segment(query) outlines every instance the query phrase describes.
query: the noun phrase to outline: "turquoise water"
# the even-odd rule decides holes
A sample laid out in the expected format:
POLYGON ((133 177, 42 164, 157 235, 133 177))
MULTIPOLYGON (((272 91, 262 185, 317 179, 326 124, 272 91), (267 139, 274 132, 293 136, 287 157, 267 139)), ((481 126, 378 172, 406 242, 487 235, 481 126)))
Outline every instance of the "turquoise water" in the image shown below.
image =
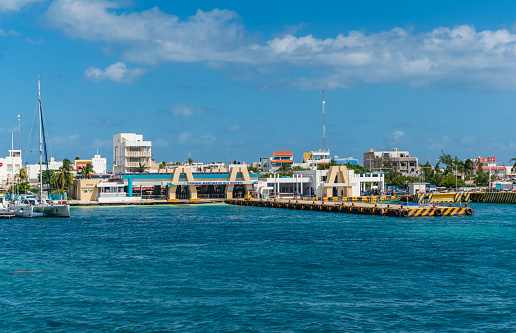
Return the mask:
POLYGON ((467 332, 512 331, 516 325, 516 205, 476 204, 474 216, 410 219, 224 205, 208 206, 111 207, 73 208, 71 219, 22 219, 2 220, 0 226, 0 331, 33 332, 105 331, 136 332, 190 331, 426 331, 467 332))

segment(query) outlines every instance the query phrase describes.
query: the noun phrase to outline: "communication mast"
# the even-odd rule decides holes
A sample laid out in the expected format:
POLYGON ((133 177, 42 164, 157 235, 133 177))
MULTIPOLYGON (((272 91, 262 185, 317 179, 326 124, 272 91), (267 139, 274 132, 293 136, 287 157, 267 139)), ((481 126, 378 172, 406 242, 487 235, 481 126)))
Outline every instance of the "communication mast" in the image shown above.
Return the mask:
POLYGON ((322 104, 323 122, 323 151, 325 151, 325 106, 324 93, 324 89, 322 92, 322 104))

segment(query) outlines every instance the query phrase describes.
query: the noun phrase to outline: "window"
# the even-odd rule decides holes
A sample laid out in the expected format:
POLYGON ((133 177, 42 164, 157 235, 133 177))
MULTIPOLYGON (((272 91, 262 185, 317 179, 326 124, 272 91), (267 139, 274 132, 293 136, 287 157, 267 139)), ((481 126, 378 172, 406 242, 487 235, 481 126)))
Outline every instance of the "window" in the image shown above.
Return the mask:
POLYGON ((415 162, 410 162, 410 166, 412 167, 415 166, 415 162))
POLYGON ((321 176, 321 181, 326 181, 327 180, 327 176, 321 176))

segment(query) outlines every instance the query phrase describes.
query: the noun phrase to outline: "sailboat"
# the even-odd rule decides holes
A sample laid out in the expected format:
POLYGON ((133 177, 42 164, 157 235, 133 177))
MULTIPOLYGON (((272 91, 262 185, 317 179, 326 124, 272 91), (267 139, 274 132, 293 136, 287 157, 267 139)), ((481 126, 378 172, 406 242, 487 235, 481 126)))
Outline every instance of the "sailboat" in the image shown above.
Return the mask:
MULTIPOLYGON (((42 109, 40 85, 40 80, 38 77, 38 93, 39 123, 39 144, 40 162, 39 191, 37 195, 32 194, 32 195, 25 194, 19 195, 15 201, 10 206, 16 217, 25 217, 29 218, 36 217, 70 217, 70 206, 64 201, 59 201, 53 200, 47 195, 43 194, 43 151, 45 154, 45 162, 47 174, 47 179, 49 182, 48 171, 48 159, 46 149, 46 142, 44 130, 44 126, 42 109)), ((50 194, 50 184, 48 184, 48 194, 50 194)))

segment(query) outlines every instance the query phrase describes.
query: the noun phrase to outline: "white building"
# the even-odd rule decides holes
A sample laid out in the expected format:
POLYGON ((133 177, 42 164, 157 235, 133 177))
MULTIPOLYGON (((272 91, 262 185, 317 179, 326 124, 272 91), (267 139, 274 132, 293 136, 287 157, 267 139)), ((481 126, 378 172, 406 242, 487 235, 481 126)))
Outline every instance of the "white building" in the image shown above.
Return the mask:
MULTIPOLYGON (((37 182, 38 180, 39 175, 40 171, 40 165, 38 164, 28 164, 24 166, 24 167, 28 177, 29 177, 29 182, 37 182)), ((51 157, 49 162, 48 163, 48 170, 58 170, 63 166, 63 162, 61 161, 55 161, 55 157, 51 157)), ((46 171, 46 167, 43 163, 42 170, 46 171)))
POLYGON ((265 197, 272 196, 292 196, 296 193, 306 197, 323 197, 327 191, 327 187, 333 187, 333 196, 339 197, 344 194, 339 192, 338 187, 345 187, 350 188, 347 196, 356 197, 361 196, 368 187, 382 192, 385 186, 383 173, 367 173, 355 174, 354 170, 347 169, 347 176, 349 181, 346 183, 339 183, 326 178, 330 170, 317 170, 295 171, 292 177, 280 177, 258 178, 257 191, 265 197))
POLYGON ((120 133, 113 136, 113 173, 127 173, 138 172, 138 168, 142 165, 146 167, 146 171, 149 171, 151 166, 151 141, 143 141, 143 135, 139 135, 134 133, 120 133))
POLYGON ((78 170, 85 166, 87 164, 92 164, 94 174, 106 174, 107 172, 107 162, 106 158, 102 158, 98 153, 90 160, 75 160, 73 161, 75 166, 74 170, 78 172, 78 170))
POLYGON ((22 165, 21 150, 9 150, 9 156, 4 158, 0 158, 0 183, 3 185, 7 185, 12 183, 13 173, 13 164, 14 166, 14 176, 19 172, 22 165))
POLYGON ((327 164, 331 163, 330 149, 326 150, 311 151, 307 153, 304 153, 303 160, 303 164, 305 164, 309 166, 316 166, 320 164, 327 164))

